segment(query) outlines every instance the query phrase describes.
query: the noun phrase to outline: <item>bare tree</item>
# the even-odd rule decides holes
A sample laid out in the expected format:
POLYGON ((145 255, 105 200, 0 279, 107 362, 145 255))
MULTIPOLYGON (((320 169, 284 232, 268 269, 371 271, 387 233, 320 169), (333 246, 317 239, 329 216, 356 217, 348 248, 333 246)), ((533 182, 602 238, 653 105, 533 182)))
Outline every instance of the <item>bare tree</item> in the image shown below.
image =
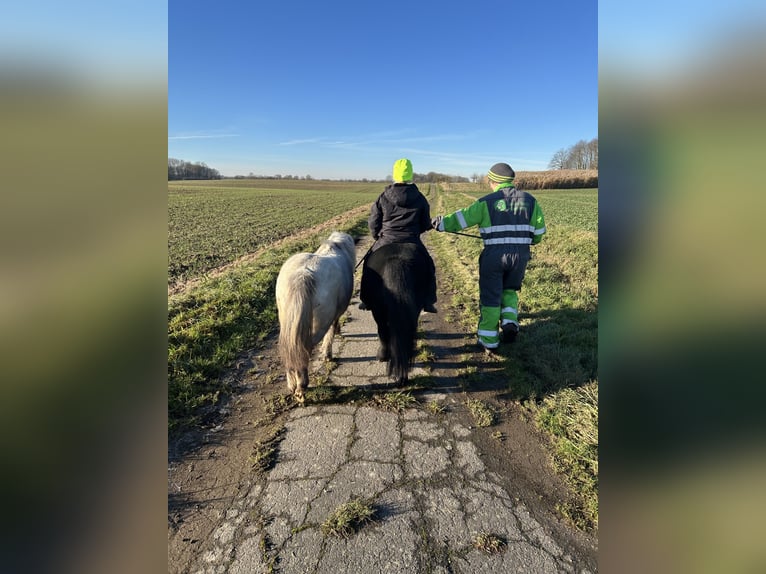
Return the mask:
POLYGON ((549 162, 548 169, 561 170, 565 168, 567 161, 567 151, 562 148, 557 151, 549 162))
POLYGON ((598 169, 598 140, 599 139, 595 138, 586 144, 588 157, 589 169, 598 169))
POLYGON ((549 164, 549 169, 572 169, 577 170, 598 169, 598 139, 596 138, 588 142, 581 140, 567 149, 560 149, 554 155, 549 164))

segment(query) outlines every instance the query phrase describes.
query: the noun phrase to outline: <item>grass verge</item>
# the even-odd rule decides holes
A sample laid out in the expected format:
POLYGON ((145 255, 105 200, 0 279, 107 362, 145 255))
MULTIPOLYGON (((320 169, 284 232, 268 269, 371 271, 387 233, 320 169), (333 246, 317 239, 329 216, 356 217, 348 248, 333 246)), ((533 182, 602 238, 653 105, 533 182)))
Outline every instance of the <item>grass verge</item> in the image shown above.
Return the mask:
MULTIPOLYGON (((534 192, 544 210, 548 231, 542 242, 533 248, 519 300, 520 333, 514 343, 501 346, 497 359, 507 386, 503 394, 525 407, 550 438, 553 464, 569 485, 573 502, 561 507, 560 512, 577 526, 586 530, 598 528, 597 406, 598 262, 597 235, 594 223, 597 219, 597 190, 559 191, 534 192)), ((452 313, 456 323, 468 333, 475 332, 479 306, 478 279, 478 262, 483 246, 481 240, 447 233, 429 233, 426 240, 437 267, 447 270, 438 289, 452 293, 452 313)), ((429 197, 433 214, 448 214, 467 206, 482 195, 481 190, 464 187, 447 193, 439 186, 431 186, 429 197)), ((483 375, 468 365, 463 385, 468 389, 483 375)), ((469 410, 479 412, 478 406, 467 404, 469 410)), ((479 235, 474 227, 464 231, 479 235)))
POLYGON ((551 435, 554 448, 553 454, 554 466, 566 476, 571 490, 576 496, 575 502, 563 505, 559 510, 575 524, 584 529, 597 528, 598 524, 598 388, 597 383, 593 382, 575 389, 565 389, 544 399, 540 404, 531 405, 537 424, 551 435))

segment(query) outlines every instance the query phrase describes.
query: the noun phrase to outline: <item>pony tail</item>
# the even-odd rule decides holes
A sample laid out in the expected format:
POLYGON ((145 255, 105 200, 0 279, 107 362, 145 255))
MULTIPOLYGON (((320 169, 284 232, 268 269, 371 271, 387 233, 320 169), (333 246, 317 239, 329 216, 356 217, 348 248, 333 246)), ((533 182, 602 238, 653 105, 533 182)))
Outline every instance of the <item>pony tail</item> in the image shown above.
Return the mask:
POLYGON ((399 286, 396 290, 386 289, 384 294, 386 307, 391 310, 399 310, 388 314, 390 333, 389 351, 390 355, 387 372, 388 376, 393 376, 397 381, 406 379, 413 361, 415 341, 419 311, 415 297, 414 285, 410 285, 411 277, 401 265, 388 265, 384 272, 387 276, 385 280, 386 284, 399 286))
POLYGON ((282 359, 286 369, 301 371, 308 363, 312 352, 313 294, 315 290, 315 282, 313 276, 307 273, 301 273, 290 277, 288 287, 291 296, 289 306, 280 317, 280 325, 279 346, 282 359))

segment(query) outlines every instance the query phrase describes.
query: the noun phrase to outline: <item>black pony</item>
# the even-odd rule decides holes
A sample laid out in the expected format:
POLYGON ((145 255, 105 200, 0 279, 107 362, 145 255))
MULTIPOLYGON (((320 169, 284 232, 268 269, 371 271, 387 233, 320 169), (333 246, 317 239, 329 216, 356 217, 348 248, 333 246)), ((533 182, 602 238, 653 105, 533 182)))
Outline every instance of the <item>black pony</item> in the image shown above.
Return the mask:
POLYGON ((398 384, 405 384, 408 380, 408 375, 413 359, 419 314, 423 309, 429 282, 429 262, 419 245, 408 243, 391 243, 383 246, 372 252, 365 260, 361 282, 360 299, 371 310, 378 329, 380 345, 377 355, 378 361, 388 361, 388 375, 393 376, 398 384))

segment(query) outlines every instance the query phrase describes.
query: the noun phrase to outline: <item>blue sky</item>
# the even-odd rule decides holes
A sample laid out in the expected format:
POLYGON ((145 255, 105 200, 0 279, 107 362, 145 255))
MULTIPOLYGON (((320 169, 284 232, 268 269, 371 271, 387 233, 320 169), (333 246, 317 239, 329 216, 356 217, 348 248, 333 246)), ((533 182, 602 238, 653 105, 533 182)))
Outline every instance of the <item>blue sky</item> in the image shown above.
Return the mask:
POLYGON ((417 173, 433 171, 470 177, 503 160, 518 170, 544 170, 555 151, 598 136, 597 2, 562 0, 523 3, 506 1, 444 2, 283 1, 270 2, 171 0, 168 7, 168 156, 193 162, 202 161, 226 175, 310 175, 315 178, 385 178, 396 158, 410 157, 417 173))

